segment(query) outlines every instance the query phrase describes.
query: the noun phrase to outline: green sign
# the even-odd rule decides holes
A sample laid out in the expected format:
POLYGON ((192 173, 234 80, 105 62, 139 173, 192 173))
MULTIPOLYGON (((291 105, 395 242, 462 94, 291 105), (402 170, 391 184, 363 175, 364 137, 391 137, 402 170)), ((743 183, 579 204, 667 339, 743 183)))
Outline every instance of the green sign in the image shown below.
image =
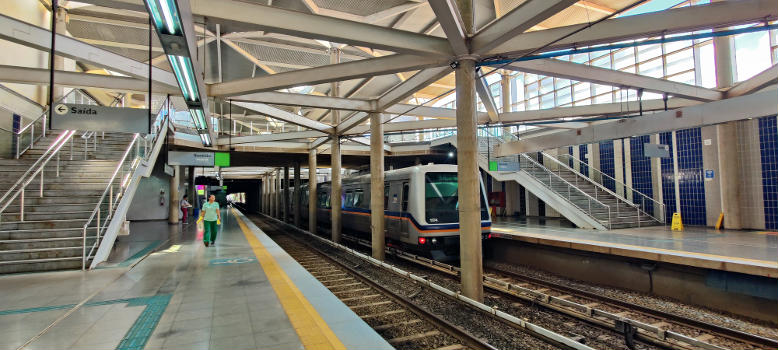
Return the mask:
POLYGON ((222 185, 222 189, 226 191, 228 188, 225 184, 223 187, 222 185))
POLYGON ((229 167, 230 165, 230 153, 224 152, 216 152, 214 155, 214 166, 225 167, 229 167))
POLYGON ((205 190, 203 189, 198 189, 197 192, 198 195, 205 195, 205 190))
POLYGON ((489 171, 498 171, 498 162, 496 161, 489 161, 489 171))

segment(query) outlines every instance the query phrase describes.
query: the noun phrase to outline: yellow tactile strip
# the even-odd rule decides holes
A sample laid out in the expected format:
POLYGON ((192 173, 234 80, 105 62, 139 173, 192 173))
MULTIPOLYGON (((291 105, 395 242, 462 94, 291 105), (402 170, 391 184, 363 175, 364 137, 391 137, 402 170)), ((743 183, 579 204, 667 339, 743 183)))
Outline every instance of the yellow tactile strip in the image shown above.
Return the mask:
POLYGON ((282 269, 260 241, 255 237, 253 233, 245 224, 240 217, 232 212, 279 299, 292 325, 305 348, 311 350, 345 350, 346 348, 337 337, 328 325, 282 269))

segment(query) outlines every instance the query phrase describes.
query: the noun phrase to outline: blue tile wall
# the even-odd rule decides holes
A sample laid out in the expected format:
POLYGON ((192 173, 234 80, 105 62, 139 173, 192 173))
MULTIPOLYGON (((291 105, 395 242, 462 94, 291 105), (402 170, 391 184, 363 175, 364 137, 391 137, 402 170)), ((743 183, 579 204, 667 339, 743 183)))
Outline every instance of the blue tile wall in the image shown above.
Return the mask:
POLYGON ((778 124, 775 116, 771 116, 758 119, 762 177, 765 223, 767 229, 778 229, 778 124))
POLYGON ((678 164, 680 180, 681 209, 682 217, 684 224, 695 225, 706 225, 706 210, 704 186, 704 174, 702 150, 702 137, 700 128, 693 128, 691 129, 678 130, 676 134, 678 146, 678 164))
MULTIPOLYGON (((706 225, 706 215, 702 157, 702 140, 700 128, 677 130, 679 180, 680 204, 683 223, 689 225, 706 225)), ((662 167, 663 196, 666 207, 666 213, 669 221, 675 209, 675 201, 672 158, 662 158, 662 167)), ((670 145, 671 155, 673 150, 670 132, 660 134, 660 143, 670 145)))
POLYGON ((588 177, 589 175, 589 170, 587 165, 588 161, 586 156, 588 152, 588 149, 586 144, 581 144, 583 145, 579 145, 579 160, 582 162, 580 171, 583 175, 588 177))
POLYGON ((574 166, 574 161, 572 157, 573 155, 573 146, 569 146, 568 149, 568 153, 571 157, 568 158, 568 166, 571 168, 575 167, 574 166))
POLYGON ((608 141, 603 141, 599 143, 600 169, 602 173, 613 178, 610 178, 603 176, 603 185, 610 190, 615 191, 615 181, 612 179, 615 178, 615 167, 614 144, 613 139, 608 141))
MULTIPOLYGON (((630 143, 631 166, 632 180, 632 187, 649 198, 653 198, 653 190, 651 172, 651 158, 644 156, 644 144, 650 143, 650 135, 644 135, 631 138, 630 143)), ((643 205, 643 210, 650 214, 653 214, 653 202, 646 199, 644 200, 642 195, 633 195, 634 202, 643 205)))

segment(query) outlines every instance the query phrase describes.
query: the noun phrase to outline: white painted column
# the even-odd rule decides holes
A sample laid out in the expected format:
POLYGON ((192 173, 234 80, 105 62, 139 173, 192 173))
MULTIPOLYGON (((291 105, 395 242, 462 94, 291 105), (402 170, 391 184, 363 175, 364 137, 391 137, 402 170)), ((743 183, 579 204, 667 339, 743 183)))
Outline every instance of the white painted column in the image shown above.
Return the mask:
POLYGON ((630 188, 632 188, 632 181, 631 158, 631 138, 623 138, 624 145, 623 146, 624 158, 623 162, 625 183, 626 186, 624 195, 626 199, 633 201, 633 194, 630 188))
POLYGON ((170 176, 169 203, 169 216, 168 220, 169 224, 177 224, 179 221, 180 199, 179 196, 179 186, 181 177, 180 174, 180 166, 173 166, 174 170, 174 176, 170 176))
POLYGON ((371 187, 370 206, 371 212, 370 216, 371 224, 372 257, 383 261, 385 257, 385 238, 384 195, 384 152, 383 147, 384 143, 383 130, 383 126, 380 113, 371 113, 370 118, 370 130, 371 134, 370 141, 370 159, 371 187))
POLYGON ((678 157, 678 145, 676 131, 672 131, 672 146, 673 154, 672 152, 673 160, 673 176, 675 192, 675 212, 681 214, 680 199, 679 172, 678 157))
MULTIPOLYGON (((663 190, 661 164, 661 158, 655 157, 657 158, 651 158, 651 168, 652 190, 652 198, 656 201, 654 205, 654 215, 659 218, 663 218, 667 221, 667 218, 664 218, 665 212, 662 209, 657 203, 663 203, 663 190)), ((660 138, 659 134, 650 135, 651 143, 660 144, 660 138)))
POLYGON ((613 140, 614 156, 614 178, 616 179, 615 188, 614 192, 620 195, 624 195, 624 188, 623 184, 625 183, 624 174, 624 169, 623 164, 622 155, 624 151, 623 141, 624 140, 620 139, 613 140))

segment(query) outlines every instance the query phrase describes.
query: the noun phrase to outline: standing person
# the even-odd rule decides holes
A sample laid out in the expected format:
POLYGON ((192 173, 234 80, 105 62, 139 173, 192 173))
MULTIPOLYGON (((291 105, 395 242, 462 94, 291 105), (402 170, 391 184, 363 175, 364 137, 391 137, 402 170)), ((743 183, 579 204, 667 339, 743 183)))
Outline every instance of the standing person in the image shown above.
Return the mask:
POLYGON ((193 206, 187 201, 188 195, 184 194, 183 198, 181 202, 181 209, 183 214, 183 218, 182 222, 185 226, 186 225, 188 220, 188 210, 193 206))
POLYGON ((204 236, 203 241, 205 246, 208 247, 210 241, 210 244, 214 244, 217 235, 218 225, 220 225, 220 208, 218 202, 215 201, 215 195, 210 195, 207 202, 202 206, 200 220, 204 220, 204 236))

